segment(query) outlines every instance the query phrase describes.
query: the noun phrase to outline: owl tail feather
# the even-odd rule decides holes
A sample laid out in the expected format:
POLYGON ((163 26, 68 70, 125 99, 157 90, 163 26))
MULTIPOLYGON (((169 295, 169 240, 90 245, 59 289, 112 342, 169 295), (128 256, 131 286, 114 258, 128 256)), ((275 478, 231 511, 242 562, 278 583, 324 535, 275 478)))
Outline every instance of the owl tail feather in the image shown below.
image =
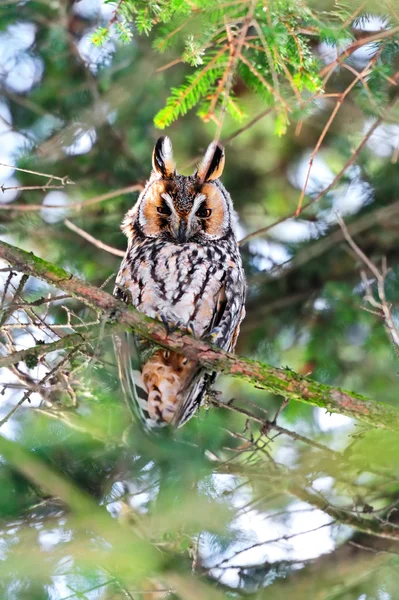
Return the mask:
POLYGON ((143 380, 141 368, 141 363, 136 336, 131 332, 126 332, 123 334, 114 336, 114 344, 118 365, 119 376, 128 408, 134 418, 139 420, 143 426, 145 430, 150 431, 159 425, 150 416, 148 409, 148 392, 143 380))
POLYGON ((144 363, 140 359, 139 341, 131 331, 114 337, 115 350, 118 362, 119 374, 126 402, 130 411, 142 424, 145 430, 149 432, 170 425, 179 427, 189 420, 201 403, 209 384, 211 376, 204 371, 195 361, 191 361, 176 353, 163 350, 156 350, 144 363))
POLYGON ((213 374, 208 373, 202 369, 201 369, 196 372, 186 393, 183 401, 179 407, 175 416, 175 424, 179 427, 183 426, 194 414, 201 404, 211 384, 214 380, 213 374))

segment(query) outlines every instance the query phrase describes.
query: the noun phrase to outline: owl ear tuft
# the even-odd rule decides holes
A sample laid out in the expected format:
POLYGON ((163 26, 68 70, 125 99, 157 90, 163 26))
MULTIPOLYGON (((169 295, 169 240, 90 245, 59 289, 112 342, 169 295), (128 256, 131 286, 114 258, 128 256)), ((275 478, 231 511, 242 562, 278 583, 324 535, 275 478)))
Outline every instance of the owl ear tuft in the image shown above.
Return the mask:
POLYGON ((204 157, 197 170, 196 175, 200 180, 203 183, 217 179, 221 176, 224 168, 225 160, 225 155, 223 146, 220 143, 212 142, 208 147, 204 157))
POLYGON ((175 173, 175 163, 173 157, 173 153, 172 144, 170 138, 166 136, 163 136, 158 139, 154 147, 152 161, 154 171, 164 178, 171 178, 175 173))

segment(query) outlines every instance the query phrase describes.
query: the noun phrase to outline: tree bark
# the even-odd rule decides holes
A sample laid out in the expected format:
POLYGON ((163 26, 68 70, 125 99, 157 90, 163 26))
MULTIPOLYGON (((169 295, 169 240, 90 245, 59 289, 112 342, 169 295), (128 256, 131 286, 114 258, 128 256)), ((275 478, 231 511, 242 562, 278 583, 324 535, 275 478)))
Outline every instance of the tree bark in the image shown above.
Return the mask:
MULTIPOLYGON (((119 328, 121 325, 133 328, 137 334, 151 340, 157 344, 183 354, 199 363, 208 369, 237 377, 257 387, 291 400, 299 401, 366 422, 372 426, 395 430, 399 428, 399 412, 392 407, 366 398, 354 392, 349 392, 323 384, 295 373, 288 368, 283 369, 274 367, 228 353, 204 341, 193 337, 181 331, 167 332, 164 325, 116 299, 111 295, 83 281, 61 268, 4 242, 0 242, 0 257, 17 270, 43 280, 59 289, 71 294, 85 304, 102 313, 108 321, 116 321, 111 327, 119 328)), ((39 349, 32 350, 37 357, 60 347, 59 342, 51 344, 41 345, 39 349)), ((77 338, 71 337, 69 341, 74 343, 77 338)), ((7 357, 7 362, 15 359, 7 357)))

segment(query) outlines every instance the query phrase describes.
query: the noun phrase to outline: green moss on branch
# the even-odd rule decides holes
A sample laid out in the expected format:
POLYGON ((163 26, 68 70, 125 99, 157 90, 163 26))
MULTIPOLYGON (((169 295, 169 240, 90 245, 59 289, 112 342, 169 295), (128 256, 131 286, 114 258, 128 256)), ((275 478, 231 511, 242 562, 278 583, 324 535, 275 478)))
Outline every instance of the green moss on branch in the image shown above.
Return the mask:
MULTIPOLYGON (((392 407, 378 402, 369 400, 359 394, 332 387, 302 376, 288 369, 275 368, 258 362, 233 355, 182 332, 167 333, 163 324, 144 315, 133 308, 127 306, 109 294, 79 279, 62 269, 29 253, 0 241, 0 258, 6 261, 15 269, 41 279, 74 296, 86 304, 107 315, 113 315, 119 325, 130 326, 140 335, 149 339, 160 345, 182 353, 208 368, 237 377, 267 391, 287 398, 323 408, 329 411, 364 421, 373 426, 391 429, 399 429, 399 411, 392 407)), ((50 352, 50 349, 41 347, 39 351, 35 351, 35 355, 39 356, 43 349, 50 352)))

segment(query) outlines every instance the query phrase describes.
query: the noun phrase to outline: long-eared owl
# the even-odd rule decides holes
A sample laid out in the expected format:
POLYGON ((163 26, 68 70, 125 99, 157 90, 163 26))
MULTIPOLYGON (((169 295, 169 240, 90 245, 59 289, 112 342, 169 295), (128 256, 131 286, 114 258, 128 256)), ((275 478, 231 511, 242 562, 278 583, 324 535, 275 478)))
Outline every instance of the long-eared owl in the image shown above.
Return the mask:
MULTIPOLYGON (((127 214, 121 228, 128 238, 128 247, 117 277, 114 295, 149 316, 163 321, 167 327, 177 326, 200 338, 209 340, 225 350, 232 351, 236 345, 240 324, 245 314, 245 281, 234 228, 235 214, 230 196, 219 179, 224 167, 224 148, 220 145, 212 142, 194 175, 184 176, 176 173, 170 138, 162 137, 156 143, 153 153, 153 171, 136 204, 127 214)), ((180 426, 188 420, 199 406, 216 375, 208 372, 196 362, 177 353, 155 347, 152 343, 129 333, 117 338, 115 343, 121 381, 127 401, 148 429, 169 424, 180 426)))

